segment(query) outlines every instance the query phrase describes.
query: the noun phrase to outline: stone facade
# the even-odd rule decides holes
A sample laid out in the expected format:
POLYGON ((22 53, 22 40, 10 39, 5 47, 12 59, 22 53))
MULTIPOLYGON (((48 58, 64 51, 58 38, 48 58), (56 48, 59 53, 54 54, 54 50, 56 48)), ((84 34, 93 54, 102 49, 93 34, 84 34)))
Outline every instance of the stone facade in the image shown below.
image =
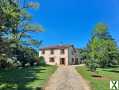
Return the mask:
POLYGON ((43 57, 46 63, 46 64, 55 65, 68 65, 79 64, 79 54, 77 49, 73 47, 75 46, 71 45, 58 45, 56 46, 51 46, 43 48, 40 49, 39 53, 39 57, 43 57))

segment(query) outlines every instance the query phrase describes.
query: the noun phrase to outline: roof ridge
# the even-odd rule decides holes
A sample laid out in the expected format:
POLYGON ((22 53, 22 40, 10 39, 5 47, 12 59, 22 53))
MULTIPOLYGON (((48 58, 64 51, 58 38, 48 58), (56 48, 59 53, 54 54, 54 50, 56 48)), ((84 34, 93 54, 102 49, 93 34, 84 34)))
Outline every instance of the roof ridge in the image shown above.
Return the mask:
POLYGON ((70 45, 66 44, 68 45, 54 45, 41 48, 40 49, 40 50, 45 49, 61 49, 68 48, 74 45, 70 45))

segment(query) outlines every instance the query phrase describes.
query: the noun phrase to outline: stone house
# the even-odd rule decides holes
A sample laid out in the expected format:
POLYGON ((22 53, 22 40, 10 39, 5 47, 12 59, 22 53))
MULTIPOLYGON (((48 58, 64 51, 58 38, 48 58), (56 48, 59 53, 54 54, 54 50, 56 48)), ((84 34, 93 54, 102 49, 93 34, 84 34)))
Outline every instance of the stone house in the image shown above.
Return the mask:
POLYGON ((53 46, 50 46, 42 48, 40 48, 39 55, 39 57, 43 57, 46 63, 46 64, 55 65, 70 65, 79 64, 80 60, 79 62, 79 56, 78 49, 77 49, 72 45, 57 45, 53 46))

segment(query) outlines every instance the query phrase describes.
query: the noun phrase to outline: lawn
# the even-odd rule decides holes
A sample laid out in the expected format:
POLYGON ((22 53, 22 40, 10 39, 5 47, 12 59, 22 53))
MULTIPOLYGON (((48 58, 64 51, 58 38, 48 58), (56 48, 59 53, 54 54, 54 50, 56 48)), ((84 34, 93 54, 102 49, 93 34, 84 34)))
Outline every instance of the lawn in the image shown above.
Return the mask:
MULTIPOLYGON (((54 66, 46 65, 47 66, 28 67, 29 68, 20 69, 4 70, 0 70, 0 90, 36 90, 36 88, 39 88, 43 87, 47 81, 48 79, 51 75, 56 69, 58 67, 54 66)), ((37 89, 39 90, 41 89, 37 89)))
POLYGON ((102 75, 102 77, 94 77, 92 76, 92 72, 89 71, 86 67, 87 66, 78 66, 80 67, 76 67, 76 69, 88 82, 89 80, 90 85, 92 89, 90 90, 110 90, 109 87, 109 81, 112 80, 119 80, 119 67, 107 68, 101 69, 103 68, 98 68, 97 71, 99 75, 102 75))

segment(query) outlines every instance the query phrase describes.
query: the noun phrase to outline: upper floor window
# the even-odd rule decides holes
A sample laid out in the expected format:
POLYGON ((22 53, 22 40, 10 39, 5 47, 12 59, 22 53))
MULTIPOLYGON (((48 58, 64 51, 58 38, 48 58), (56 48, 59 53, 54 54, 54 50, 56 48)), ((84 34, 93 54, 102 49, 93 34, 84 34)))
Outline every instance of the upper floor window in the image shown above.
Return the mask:
POLYGON ((65 53, 64 49, 61 49, 60 52, 62 54, 64 54, 65 53))
POLYGON ((52 56, 50 59, 49 57, 49 62, 55 62, 54 58, 52 56))
POLYGON ((45 50, 42 50, 42 54, 45 54, 45 50))
POLYGON ((52 54, 54 54, 54 50, 52 48, 51 53, 52 54))
POLYGON ((72 55, 76 54, 77 53, 76 49, 73 49, 72 51, 72 55))

